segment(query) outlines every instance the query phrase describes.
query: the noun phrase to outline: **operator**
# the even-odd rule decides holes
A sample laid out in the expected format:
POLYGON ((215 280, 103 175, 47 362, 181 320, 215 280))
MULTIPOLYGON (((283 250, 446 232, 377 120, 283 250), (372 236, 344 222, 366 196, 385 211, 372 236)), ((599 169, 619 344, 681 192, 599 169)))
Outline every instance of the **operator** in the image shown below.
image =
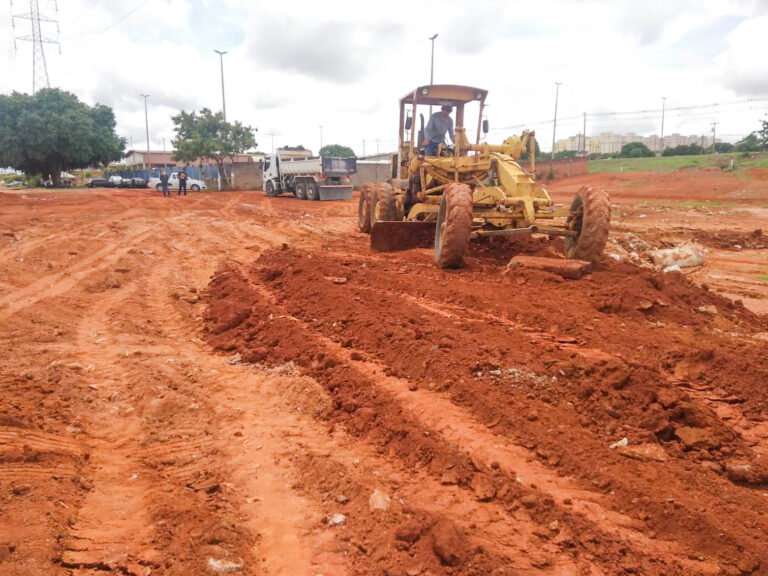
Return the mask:
POLYGON ((446 131, 449 135, 451 140, 455 145, 455 138, 453 121, 450 115, 453 109, 451 105, 442 105, 441 111, 433 113, 425 129, 424 141, 423 143, 426 147, 426 156, 437 156, 437 145, 444 142, 446 131))

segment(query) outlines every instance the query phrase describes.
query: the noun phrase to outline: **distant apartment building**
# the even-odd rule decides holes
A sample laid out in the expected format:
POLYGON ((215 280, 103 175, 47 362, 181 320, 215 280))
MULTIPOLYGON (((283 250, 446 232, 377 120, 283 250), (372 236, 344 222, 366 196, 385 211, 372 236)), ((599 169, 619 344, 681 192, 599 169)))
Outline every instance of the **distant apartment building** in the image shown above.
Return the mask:
MULTIPOLYGON (((645 144, 649 149, 655 152, 660 152, 665 148, 674 148, 681 145, 690 145, 695 144, 705 148, 712 146, 712 136, 698 135, 685 136, 675 133, 664 137, 662 146, 661 139, 658 135, 642 136, 634 133, 618 134, 608 132, 585 138, 580 134, 556 141, 555 146, 555 152, 571 151, 580 152, 586 150, 591 154, 618 154, 624 145, 631 143, 638 142, 645 144)), ((722 142, 719 138, 715 142, 722 142)))

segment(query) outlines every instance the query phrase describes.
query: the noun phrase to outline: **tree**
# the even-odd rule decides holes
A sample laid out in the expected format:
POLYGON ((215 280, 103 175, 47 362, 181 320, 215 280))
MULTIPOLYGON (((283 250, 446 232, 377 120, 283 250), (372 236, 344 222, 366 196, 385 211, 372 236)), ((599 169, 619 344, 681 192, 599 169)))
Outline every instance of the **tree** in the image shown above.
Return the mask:
POLYGON ((623 146, 619 155, 621 158, 654 157, 654 153, 644 144, 640 142, 632 142, 623 146))
POLYGON ((691 144, 689 145, 680 145, 673 148, 671 147, 667 147, 662 151, 662 156, 675 156, 698 155, 702 154, 703 151, 701 146, 697 144, 691 144))
POLYGON ((208 108, 202 108, 199 113, 182 111, 172 118, 175 125, 176 137, 172 142, 175 148, 173 159, 188 163, 205 158, 215 162, 224 184, 224 188, 231 188, 230 176, 225 171, 225 162, 228 158, 230 163, 234 162, 236 156, 256 147, 255 134, 256 129, 243 125, 239 122, 231 123, 224 121, 222 113, 218 112, 214 114, 208 108))
POLYGON ((45 88, 31 95, 14 92, 10 95, 0 95, 0 165, 11 166, 28 174, 39 174, 45 179, 50 174, 56 188, 61 185, 61 171, 96 166, 103 166, 122 157, 126 141, 115 133, 116 122, 112 108, 101 105, 89 106, 79 101, 75 95, 58 89, 45 88))
MULTIPOLYGON (((542 154, 539 145, 539 141, 534 139, 535 145, 535 155, 536 159, 542 159, 542 154)), ((529 148, 530 147, 526 147, 520 158, 522 160, 528 160, 530 155, 529 148)))
POLYGON ((762 144, 759 137, 758 132, 753 132, 741 140, 736 143, 735 148, 736 152, 743 152, 758 151, 762 149, 762 144))
POLYGON ((350 148, 342 145, 336 144, 328 145, 322 147, 319 152, 320 156, 340 157, 341 158, 354 157, 355 155, 354 151, 350 148))

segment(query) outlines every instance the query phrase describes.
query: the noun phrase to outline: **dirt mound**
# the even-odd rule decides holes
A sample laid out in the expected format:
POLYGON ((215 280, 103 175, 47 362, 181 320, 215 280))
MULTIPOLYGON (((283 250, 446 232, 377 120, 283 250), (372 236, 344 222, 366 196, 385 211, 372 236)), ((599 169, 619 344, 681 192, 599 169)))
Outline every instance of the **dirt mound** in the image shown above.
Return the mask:
POLYGON ((714 231, 697 230, 693 231, 693 238, 703 244, 717 248, 728 250, 755 249, 763 249, 768 248, 768 238, 763 233, 762 229, 757 229, 747 233, 728 230, 714 231))
MULTIPOLYGON (((292 361, 331 392, 334 409, 330 416, 410 467, 424 467, 434 478, 452 477, 459 486, 495 497, 496 485, 505 486, 505 497, 519 504, 530 495, 538 519, 584 528, 568 511, 553 505, 538 489, 521 487, 511 475, 479 465, 434 430, 427 435, 377 377, 364 369, 367 363, 382 367, 382 377, 401 379, 412 389, 443 394, 498 432, 529 448, 542 464, 610 493, 611 505, 643 520, 650 530, 732 562, 740 555, 733 542, 749 538, 750 530, 719 507, 702 508, 698 502, 738 498, 752 522, 764 523, 758 516, 760 497, 741 492, 741 483, 762 483, 763 476, 727 472, 735 465, 757 466, 761 455, 720 408, 738 406, 746 428, 768 418, 762 385, 768 377, 767 344, 753 337, 768 328, 767 322, 735 303, 694 285, 680 274, 663 275, 627 264, 609 263, 582 281, 569 281, 545 272, 526 270, 502 277, 495 263, 515 252, 546 253, 552 248, 546 240, 532 239, 522 243, 477 246, 468 254, 468 268, 455 273, 435 269, 429 251, 412 251, 409 258, 356 258, 339 246, 340 255, 290 249, 267 251, 246 274, 228 268, 215 275, 208 293, 208 341, 221 350, 238 350, 243 360, 271 364, 292 361), (493 488, 478 488, 477 473, 495 477, 493 488)), ((607 533, 598 532, 599 556, 610 566, 619 560, 621 544, 607 533)), ((461 564, 493 567, 493 559, 481 555, 461 564)), ((647 553, 635 550, 633 563, 650 566, 647 553)), ((387 569, 405 566, 389 558, 380 562, 387 569)), ((446 560, 433 549, 437 567, 446 560)), ((394 545, 395 534, 383 534, 384 540, 394 545)))

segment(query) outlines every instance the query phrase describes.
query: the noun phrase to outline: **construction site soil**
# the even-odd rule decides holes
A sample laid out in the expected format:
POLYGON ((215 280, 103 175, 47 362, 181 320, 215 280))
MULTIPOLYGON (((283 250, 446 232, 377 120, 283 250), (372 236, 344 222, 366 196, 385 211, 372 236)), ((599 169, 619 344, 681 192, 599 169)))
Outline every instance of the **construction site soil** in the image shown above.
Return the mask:
POLYGON ((603 263, 580 280, 506 264, 517 254, 558 257, 563 241, 539 237, 471 244, 464 269, 439 270, 429 249, 371 253, 367 236, 356 231, 357 203, 268 198, 261 192, 211 192, 168 198, 143 190, 0 191, 0 575, 207 574, 301 575, 716 575, 768 574, 768 249, 768 174, 755 170, 748 179, 703 169, 669 174, 597 174, 553 182, 548 189, 563 204, 585 183, 608 189, 613 205, 612 231, 603 263), (666 274, 650 266, 648 251, 693 241, 705 254, 705 265, 666 274))

